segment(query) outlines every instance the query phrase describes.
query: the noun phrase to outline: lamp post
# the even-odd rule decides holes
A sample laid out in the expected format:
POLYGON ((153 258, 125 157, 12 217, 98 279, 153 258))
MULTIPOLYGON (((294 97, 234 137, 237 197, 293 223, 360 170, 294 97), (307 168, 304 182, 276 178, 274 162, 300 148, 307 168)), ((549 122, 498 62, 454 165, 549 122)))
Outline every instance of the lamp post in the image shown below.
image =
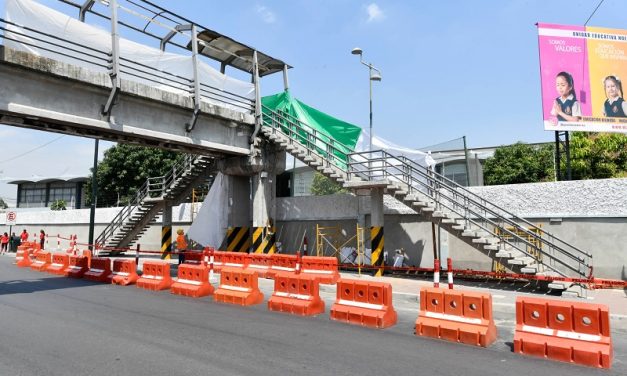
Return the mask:
POLYGON ((373 123, 372 98, 372 81, 382 81, 381 72, 370 63, 363 62, 363 53, 362 49, 357 47, 357 48, 352 49, 351 53, 354 55, 359 55, 360 59, 360 63, 369 68, 369 103, 370 107, 369 120, 369 151, 372 151, 372 139, 373 131, 372 133, 373 123))

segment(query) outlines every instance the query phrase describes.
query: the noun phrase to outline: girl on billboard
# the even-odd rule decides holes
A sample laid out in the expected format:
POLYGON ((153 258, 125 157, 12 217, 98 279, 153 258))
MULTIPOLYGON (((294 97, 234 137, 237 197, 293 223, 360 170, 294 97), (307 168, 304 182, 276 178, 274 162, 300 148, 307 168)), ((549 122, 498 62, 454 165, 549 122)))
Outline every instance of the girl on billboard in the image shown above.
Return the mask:
POLYGON ((621 81, 615 76, 611 75, 604 78, 604 88, 607 99, 604 103, 603 114, 607 117, 627 117, 627 104, 622 97, 623 97, 621 81))
POLYGON ((559 95, 555 100, 553 106, 551 113, 553 116, 557 116, 558 121, 570 121, 575 122, 580 120, 581 114, 581 107, 576 97, 572 75, 564 71, 557 74, 556 79, 556 89, 559 95))

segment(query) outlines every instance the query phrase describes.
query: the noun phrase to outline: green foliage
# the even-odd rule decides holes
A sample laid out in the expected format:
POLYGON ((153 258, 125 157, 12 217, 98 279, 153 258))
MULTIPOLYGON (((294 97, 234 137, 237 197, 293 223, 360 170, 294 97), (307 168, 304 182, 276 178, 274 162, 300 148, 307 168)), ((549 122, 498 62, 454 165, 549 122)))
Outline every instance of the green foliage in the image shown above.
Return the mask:
POLYGON ((5 199, 0 198, 0 209, 7 209, 8 207, 8 206, 4 200, 5 199))
MULTIPOLYGON (((124 144, 119 144, 105 151, 103 160, 99 163, 97 172, 98 196, 97 204, 99 207, 116 206, 117 204, 124 205, 130 201, 149 177, 156 177, 168 174, 175 163, 182 159, 183 154, 154 148, 124 144)), ((87 205, 91 205, 91 177, 84 187, 87 205)))
POLYGON ((311 193, 317 196, 334 194, 339 193, 347 192, 342 186, 321 174, 316 171, 312 184, 311 189, 311 193))
POLYGON ((493 185, 527 183, 553 180, 554 173, 553 170, 554 159, 553 146, 549 144, 536 147, 520 142, 512 145, 500 147, 496 149, 493 157, 487 159, 484 166, 484 181, 486 185, 493 185))
POLYGON ((67 205, 65 200, 56 200, 50 204, 50 209, 55 211, 62 210, 66 210, 67 205))
MULTIPOLYGON (((570 144, 571 148, 571 160, 572 176, 574 180, 587 179, 614 178, 627 176, 627 135, 612 133, 595 133, 573 132, 571 136, 570 144)), ((565 170, 565 163, 561 166, 565 170)))

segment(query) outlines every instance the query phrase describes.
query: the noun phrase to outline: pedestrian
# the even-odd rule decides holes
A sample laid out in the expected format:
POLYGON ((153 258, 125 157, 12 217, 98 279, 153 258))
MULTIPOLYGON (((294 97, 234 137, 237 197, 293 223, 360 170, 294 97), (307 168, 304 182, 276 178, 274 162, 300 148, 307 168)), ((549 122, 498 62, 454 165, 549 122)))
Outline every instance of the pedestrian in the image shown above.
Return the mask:
POLYGON ((17 248, 21 245, 20 237, 15 234, 15 232, 13 232, 10 238, 10 243, 11 241, 10 248, 11 252, 17 252, 17 248))
POLYGON ((3 232, 5 233, 0 237, 0 254, 3 254, 8 252, 8 249, 9 237, 7 232, 3 232))
POLYGON ((46 235, 43 229, 42 230, 41 228, 39 237, 40 243, 40 249, 44 250, 45 237, 46 235))
POLYGON ((26 229, 24 229, 20 236, 20 239, 21 243, 27 242, 29 237, 29 234, 26 229))
POLYGON ((187 249, 188 246, 187 241, 183 229, 179 228, 177 231, 176 247, 178 252, 178 263, 179 265, 183 263, 185 258, 184 253, 187 249))

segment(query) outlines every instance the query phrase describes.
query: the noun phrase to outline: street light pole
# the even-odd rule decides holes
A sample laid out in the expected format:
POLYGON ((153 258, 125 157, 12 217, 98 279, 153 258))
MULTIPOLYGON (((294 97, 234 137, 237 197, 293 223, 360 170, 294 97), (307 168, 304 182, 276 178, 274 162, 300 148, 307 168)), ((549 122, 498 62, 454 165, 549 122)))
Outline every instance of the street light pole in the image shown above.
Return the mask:
POLYGON ((369 71, 369 134, 369 151, 372 151, 373 124, 373 116, 372 93, 372 81, 382 81, 381 72, 370 63, 363 62, 363 50, 359 48, 355 48, 350 52, 354 55, 359 55, 361 64, 368 67, 369 71), (373 73, 374 70, 377 73, 373 73))

